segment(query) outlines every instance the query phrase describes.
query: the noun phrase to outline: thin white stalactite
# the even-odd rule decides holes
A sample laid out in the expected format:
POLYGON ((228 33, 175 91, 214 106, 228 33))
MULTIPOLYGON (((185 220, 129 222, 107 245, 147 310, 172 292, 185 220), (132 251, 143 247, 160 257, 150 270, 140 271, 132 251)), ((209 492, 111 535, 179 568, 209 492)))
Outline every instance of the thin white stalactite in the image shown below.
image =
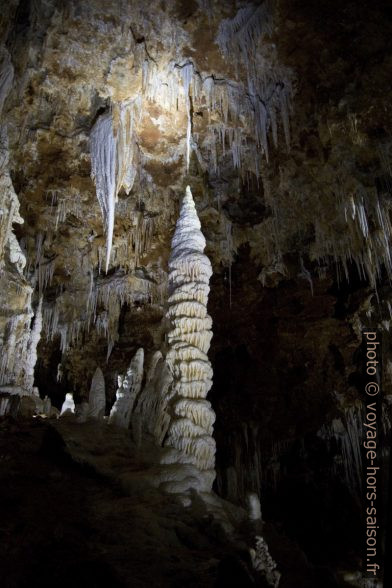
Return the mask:
POLYGON ((180 68, 184 91, 187 116, 186 148, 186 167, 187 173, 189 170, 190 159, 191 149, 192 127, 191 107, 190 90, 194 68, 192 63, 187 63, 180 68))
POLYGON ((113 240, 115 210, 118 193, 122 187, 129 193, 133 186, 137 168, 135 164, 136 138, 135 128, 141 116, 141 100, 139 96, 134 100, 114 105, 113 112, 102 114, 97 120, 90 133, 91 175, 95 183, 97 196, 101 209, 107 238, 105 271, 108 272, 113 240))
POLYGON ((108 271, 113 237, 116 193, 116 142, 113 132, 112 115, 107 113, 98 118, 91 132, 90 138, 91 150, 91 163, 92 167, 91 174, 96 186, 96 190, 97 196, 101 209, 107 237, 106 260, 106 272, 108 271))

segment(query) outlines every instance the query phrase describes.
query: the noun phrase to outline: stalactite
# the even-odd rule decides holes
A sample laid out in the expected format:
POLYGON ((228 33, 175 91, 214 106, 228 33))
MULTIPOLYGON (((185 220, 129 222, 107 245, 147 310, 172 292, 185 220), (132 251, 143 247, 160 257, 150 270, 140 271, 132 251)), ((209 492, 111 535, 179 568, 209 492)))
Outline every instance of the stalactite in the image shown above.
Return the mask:
POLYGON ((329 441, 334 440, 340 453, 341 461, 338 461, 336 468, 342 467, 346 480, 347 487, 356 495, 360 495, 362 484, 362 471, 361 442, 363 438, 363 422, 362 407, 355 405, 344 409, 343 418, 336 418, 329 424, 323 426, 319 433, 319 435, 329 441))
POLYGON ((137 171, 136 158, 137 153, 136 144, 136 127, 140 120, 142 110, 141 105, 142 101, 140 95, 134 99, 114 105, 113 114, 113 123, 116 135, 116 195, 122 187, 128 195, 132 189, 137 171))
POLYGON ((271 2, 265 1, 257 6, 253 5, 248 5, 239 9, 234 18, 224 20, 220 23, 217 41, 223 54, 228 58, 240 55, 244 63, 249 67, 254 57, 254 48, 261 34, 265 33, 270 34, 272 30, 271 2))
POLYGON ((141 114, 141 100, 139 96, 135 99, 114 105, 112 113, 106 113, 98 118, 90 134, 91 168, 91 174, 96 186, 97 197, 100 205, 107 235, 106 256, 106 263, 105 268, 107 273, 109 267, 113 238, 115 211, 117 196, 122 186, 129 193, 133 186, 137 169, 135 160, 136 144, 136 133, 135 128, 141 114))
MULTIPOLYGON (((119 270, 109 277, 94 277, 92 269, 87 272, 90 276, 84 296, 77 307, 75 303, 74 293, 70 290, 59 292, 54 303, 45 303, 43 309, 43 331, 48 341, 52 341, 59 335, 61 339, 60 345, 63 353, 81 340, 82 334, 94 329, 99 336, 106 337, 108 348, 108 358, 118 339, 118 324, 121 308, 126 304, 133 307, 136 302, 142 302, 162 305, 165 298, 166 287, 165 273, 161 271, 161 280, 157 284, 147 276, 128 274, 123 271, 119 270)), ((143 243, 140 247, 148 246, 148 241, 151 237, 152 223, 141 224, 141 239, 143 243)))
POLYGON ((181 67, 181 75, 183 83, 185 97, 187 116, 186 148, 186 170, 189 170, 190 157, 191 147, 191 133, 192 127, 191 108, 191 104, 189 92, 192 79, 193 71, 193 63, 187 63, 181 67))
POLYGON ((37 270, 38 276, 38 289, 40 296, 44 292, 47 287, 51 285, 55 269, 55 259, 47 260, 42 257, 41 256, 37 270))
POLYGON ((350 195, 339 193, 335 205, 336 213, 332 223, 324 223, 318 217, 315 221, 315 241, 310 250, 310 259, 328 263, 331 259, 336 265, 337 277, 340 284, 342 271, 347 281, 349 281, 348 263, 352 261, 356 265, 359 277, 364 280, 368 279, 371 287, 375 288, 381 274, 381 268, 385 267, 388 277, 392 279, 392 259, 389 245, 392 238, 392 225, 390 219, 390 213, 391 207, 389 199, 380 198, 374 189, 365 188, 357 182, 355 191, 350 195))
POLYGON ((101 208, 107 236, 106 263, 106 272, 108 271, 113 237, 115 208, 116 192, 116 144, 113 131, 112 116, 111 114, 100 115, 92 130, 90 135, 91 149, 91 163, 92 167, 91 174, 96 186, 97 197, 101 208))
MULTIPOLYGON (((262 148, 268 162, 269 156, 268 134, 271 133, 274 146, 278 145, 278 135, 277 118, 279 113, 281 119, 286 143, 290 143, 289 115, 292 91, 291 72, 277 64, 275 57, 267 56, 260 50, 260 39, 264 33, 270 34, 272 30, 273 18, 272 2, 266 1, 257 6, 249 5, 239 9, 234 19, 226 19, 221 22, 217 38, 217 42, 225 58, 233 62, 237 71, 237 77, 242 78, 238 75, 245 66, 247 82, 247 87, 243 86, 241 82, 229 86, 227 90, 228 106, 233 121, 239 121, 240 114, 245 114, 246 119, 255 130, 255 136, 257 145, 262 148)), ((233 144, 237 153, 232 153, 236 168, 242 169, 241 159, 245 161, 245 151, 249 148, 236 142, 233 144)), ((207 90, 210 96, 213 91, 214 85, 209 82, 207 90)))
POLYGON ((300 257, 300 265, 301 271, 302 272, 298 273, 298 277, 300 277, 304 279, 309 283, 312 296, 314 295, 313 282, 311 274, 306 268, 302 257, 300 257))
POLYGON ((154 219, 153 217, 150 217, 139 214, 136 218, 136 226, 134 231, 132 235, 132 240, 135 253, 135 264, 139 265, 142 255, 146 252, 150 250, 155 226, 154 219))
POLYGON ((55 230, 57 232, 59 224, 66 222, 67 216, 71 214, 78 218, 83 218, 81 195, 75 190, 70 188, 68 189, 53 189, 47 190, 46 195, 51 198, 50 213, 54 220, 54 226, 55 230))

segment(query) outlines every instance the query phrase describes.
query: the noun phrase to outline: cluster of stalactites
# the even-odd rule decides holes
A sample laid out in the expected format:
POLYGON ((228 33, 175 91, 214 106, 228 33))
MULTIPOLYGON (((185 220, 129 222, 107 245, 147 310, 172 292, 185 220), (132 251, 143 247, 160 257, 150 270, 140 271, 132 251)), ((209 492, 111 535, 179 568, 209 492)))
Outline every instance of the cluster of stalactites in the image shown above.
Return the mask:
MULTIPOLYGON (((179 99, 184 100, 187 117, 186 140, 186 169, 189 169, 191 152, 197 142, 197 134, 193 134, 192 110, 206 108, 209 122, 204 139, 199 145, 208 164, 209 171, 214 174, 219 174, 220 168, 219 162, 227 153, 231 151, 233 166, 243 175, 246 169, 260 176, 261 152, 268 160, 271 141, 276 148, 278 144, 279 124, 281 122, 286 143, 290 141, 289 117, 291 108, 291 99, 293 92, 291 71, 274 61, 270 62, 265 58, 260 58, 250 71, 247 67, 247 81, 241 80, 218 79, 213 75, 202 76, 194 64, 188 61, 184 64, 171 64, 162 71, 155 64, 145 61, 144 90, 147 100, 158 102, 162 108, 172 111, 178 108, 179 99)), ((253 53, 257 55, 257 43, 250 41, 253 53)), ((237 57, 239 63, 243 53, 239 53, 237 57)))
POLYGON ((171 420, 164 444, 181 452, 184 457, 182 461, 194 466, 199 470, 213 476, 215 460, 215 443, 212 437, 215 415, 206 397, 212 385, 212 369, 207 354, 212 336, 211 327, 211 319, 207 313, 207 304, 209 289, 209 282, 212 272, 210 261, 204 253, 205 241, 200 229, 200 225, 190 189, 187 187, 172 243, 172 250, 169 262, 169 306, 167 315, 170 321, 171 328, 167 336, 169 348, 166 358, 173 376, 172 395, 169 405, 171 420))
POLYGON ((278 120, 282 122, 286 144, 290 140, 289 117, 292 92, 291 71, 278 63, 272 43, 268 43, 265 52, 260 44, 264 34, 272 31, 272 3, 268 0, 259 5, 249 5, 239 9, 234 18, 222 20, 216 40, 224 57, 230 59, 236 70, 235 79, 225 79, 210 73, 203 75, 198 69, 197 64, 188 59, 161 64, 146 55, 140 62, 141 54, 137 58, 142 74, 142 88, 136 98, 112 104, 112 111, 98 117, 90 136, 92 176, 103 215, 107 238, 106 272, 109 266, 114 226, 115 207, 119 190, 123 187, 127 193, 132 189, 137 169, 136 128, 141 116, 145 100, 159 103, 160 107, 171 112, 184 107, 187 117, 185 151, 186 172, 189 170, 191 152, 194 147, 200 160, 208 159, 209 172, 219 174, 220 149, 223 158, 227 149, 232 152, 233 165, 241 174, 250 173, 260 174, 259 163, 261 151, 268 160, 270 137, 276 147, 278 142, 278 120), (196 108, 206 108, 210 120, 204 140, 200 146, 204 152, 205 158, 201 157, 197 141, 198 137, 193 132, 192 112, 196 108))
POLYGON ((49 342, 60 336, 60 348, 63 354, 73 345, 79 343, 83 334, 94 329, 99 337, 106 337, 108 346, 107 355, 107 360, 118 338, 118 322, 121 308, 126 304, 132 306, 136 300, 146 302, 162 304, 164 299, 165 282, 162 278, 162 284, 156 284, 142 275, 127 274, 123 270, 119 269, 109 277, 103 278, 94 275, 94 268, 86 266, 86 277, 85 300, 81 299, 77 307, 74 303, 74 292, 70 290, 59 291, 56 300, 52 303, 46 302, 43 307, 43 332, 49 342), (72 314, 68 311, 72 307, 72 314))
POLYGON ((91 174, 96 186, 97 197, 101 208, 107 237, 106 262, 106 273, 108 270, 113 238, 115 211, 115 205, 119 191, 123 187, 127 194, 132 190, 137 168, 136 159, 136 133, 135 128, 141 112, 141 102, 139 97, 133 100, 114 105, 113 112, 103 114, 97 120, 91 132, 90 139, 91 167, 91 174))
MULTIPOLYGON (((335 216, 330 215, 327 223, 324 219, 325 215, 320 215, 314 220, 315 238, 314 243, 310 245, 309 258, 316 261, 325 274, 325 268, 331 261, 335 262, 338 285, 343 279, 350 282, 350 266, 355 264, 360 279, 364 281, 368 280, 372 288, 377 289, 377 283, 382 277, 384 268, 390 281, 392 277, 392 259, 390 245, 392 238, 392 224, 390 219, 391 205, 390 198, 387 194, 379 193, 375 187, 365 187, 355 179, 350 179, 348 186, 352 193, 347 193, 337 186, 335 200, 331 202, 330 206, 335 216)), ((320 277, 324 274, 320 271, 320 277)))

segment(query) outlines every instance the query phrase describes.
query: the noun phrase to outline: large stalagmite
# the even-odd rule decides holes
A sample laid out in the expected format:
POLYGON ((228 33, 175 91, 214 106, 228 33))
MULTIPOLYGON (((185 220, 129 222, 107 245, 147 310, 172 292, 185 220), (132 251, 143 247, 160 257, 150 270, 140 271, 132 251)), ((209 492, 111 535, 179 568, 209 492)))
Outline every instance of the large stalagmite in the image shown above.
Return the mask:
POLYGON ((189 186, 187 186, 172 242, 172 249, 169 264, 169 305, 167 317, 171 323, 167 338, 169 348, 166 358, 173 375, 172 393, 168 408, 171 419, 166 438, 165 445, 179 451, 184 456, 182 462, 196 467, 207 486, 211 486, 214 478, 215 452, 215 444, 212 434, 215 415, 206 397, 212 385, 212 369, 207 355, 212 337, 211 327, 213 322, 207 312, 207 303, 209 291, 209 281, 212 274, 211 264, 204 252, 206 243, 189 186))

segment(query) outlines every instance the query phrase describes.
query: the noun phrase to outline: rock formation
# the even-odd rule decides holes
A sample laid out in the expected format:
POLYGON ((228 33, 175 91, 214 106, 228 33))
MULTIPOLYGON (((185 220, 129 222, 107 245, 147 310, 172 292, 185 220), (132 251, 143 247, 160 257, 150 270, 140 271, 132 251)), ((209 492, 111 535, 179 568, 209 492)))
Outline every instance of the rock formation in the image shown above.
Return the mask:
MULTIPOLYGON (((2 308, 0 314, 0 343, 2 350, 0 364, 0 384, 27 386, 31 393, 33 383, 30 373, 35 364, 34 357, 34 345, 38 343, 39 333, 34 334, 34 344, 31 340, 30 322, 33 315, 31 302, 33 289, 23 275, 23 271, 26 261, 13 231, 13 223, 20 224, 24 222, 19 212, 20 204, 12 183, 9 171, 9 155, 8 138, 6 129, 3 124, 0 128, 0 287, 3 295, 2 308)), ((0 106, 2 106, 8 92, 12 78, 9 74, 2 73, 0 68, 0 106)), ((9 56, 1 66, 9 67, 9 56)), ((40 328, 38 319, 37 328, 40 328)))
POLYGON ((172 388, 173 376, 168 364, 164 359, 161 351, 155 351, 150 361, 147 371, 145 385, 141 392, 134 410, 132 421, 133 428, 140 440, 143 431, 152 436, 158 446, 162 446, 165 437, 170 423, 170 416, 167 410, 169 400, 172 395, 172 388))
POLYGON ((75 409, 76 421, 81 424, 87 422, 89 415, 89 403, 85 401, 84 401, 79 404, 75 405, 75 409))
POLYGON ((256 539, 256 544, 255 549, 251 549, 251 556, 253 565, 256 570, 262 574, 270 587, 274 588, 278 588, 280 582, 281 574, 277 569, 277 565, 271 556, 269 552, 268 546, 263 538, 259 536, 256 539))
POLYGON ((144 356, 144 351, 141 347, 134 356, 124 377, 120 376, 118 382, 119 386, 116 393, 116 400, 111 410, 109 418, 109 423, 127 429, 129 426, 134 404, 141 388, 143 378, 144 356))
POLYGON ((247 500, 247 506, 249 519, 252 521, 261 521, 262 519, 260 501, 259 496, 255 493, 248 493, 246 498, 247 500))
POLYGON ((39 300, 37 308, 34 315, 34 320, 30 335, 27 351, 27 360, 25 368, 25 381, 24 383, 25 387, 28 391, 32 391, 34 383, 34 371, 37 360, 37 347, 41 337, 42 323, 42 295, 39 300))
POLYGON ((91 384, 90 388, 89 399, 89 407, 88 416, 89 418, 102 419, 105 414, 106 403, 105 386, 105 382, 103 374, 101 369, 97 367, 94 373, 91 384))
POLYGON ((215 445, 212 435, 215 416, 211 406, 206 397, 212 385, 212 369, 207 355, 212 336, 211 328, 212 322, 207 312, 209 282, 212 272, 210 261, 204 253, 205 241, 189 185, 182 202, 180 213, 172 241, 172 248, 169 263, 169 306, 167 314, 170 326, 167 336, 168 350, 166 358, 173 375, 172 393, 167 409, 171 419, 164 445, 175 448, 182 453, 184 462, 196 466, 202 473, 205 478, 210 480, 211 486, 214 477, 215 445))
POLYGON ((65 397, 65 399, 62 405, 60 413, 60 416, 63 417, 74 415, 75 411, 75 405, 72 393, 67 393, 65 397))

